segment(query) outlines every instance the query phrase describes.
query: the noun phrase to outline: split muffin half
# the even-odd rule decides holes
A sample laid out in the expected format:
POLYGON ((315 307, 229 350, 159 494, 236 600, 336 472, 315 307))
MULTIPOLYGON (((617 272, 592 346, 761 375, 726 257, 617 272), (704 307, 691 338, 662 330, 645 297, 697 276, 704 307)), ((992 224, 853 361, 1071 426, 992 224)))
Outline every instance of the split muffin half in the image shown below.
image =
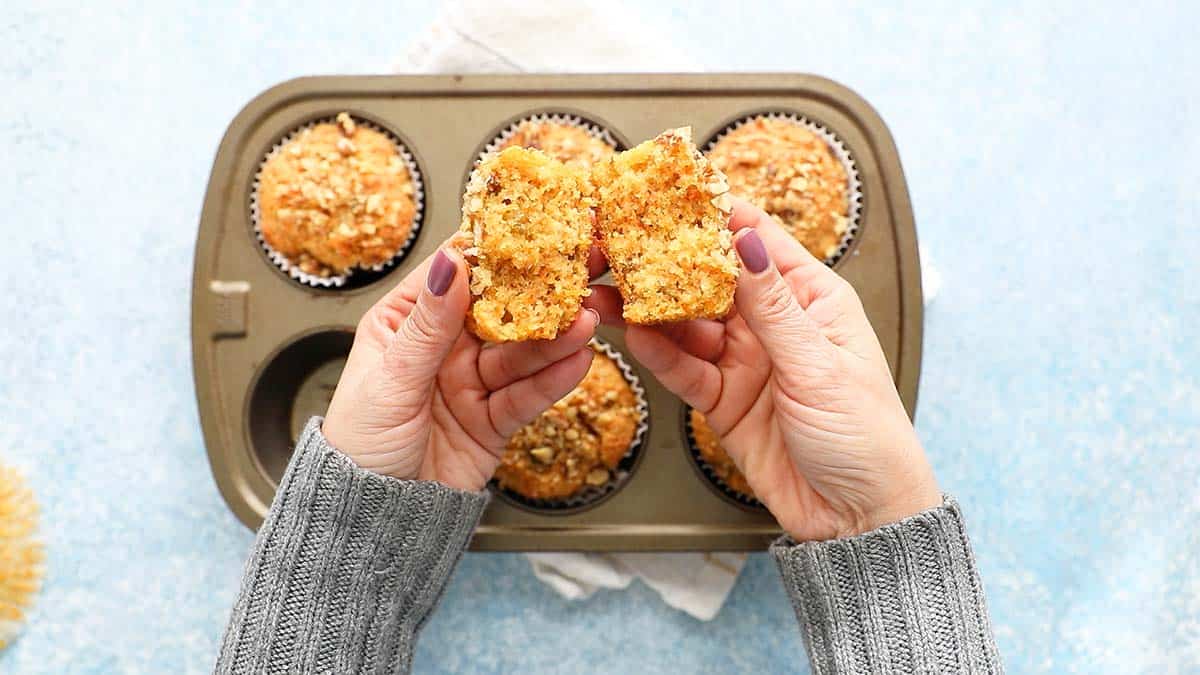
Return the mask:
POLYGON ((657 324, 704 318, 714 319, 724 317, 732 307, 739 267, 732 249, 732 234, 727 226, 732 207, 726 179, 693 145, 690 126, 666 131, 594 168, 592 175, 598 200, 597 229, 601 246, 609 262, 617 286, 624 301, 623 319, 634 324, 657 324))
POLYGON ((587 260, 592 243, 595 200, 592 187, 584 170, 561 163, 536 150, 513 146, 484 159, 473 171, 464 196, 462 225, 454 240, 469 264, 472 304, 466 326, 482 340, 500 342, 553 338, 569 327, 580 310, 583 297, 589 294, 587 260))

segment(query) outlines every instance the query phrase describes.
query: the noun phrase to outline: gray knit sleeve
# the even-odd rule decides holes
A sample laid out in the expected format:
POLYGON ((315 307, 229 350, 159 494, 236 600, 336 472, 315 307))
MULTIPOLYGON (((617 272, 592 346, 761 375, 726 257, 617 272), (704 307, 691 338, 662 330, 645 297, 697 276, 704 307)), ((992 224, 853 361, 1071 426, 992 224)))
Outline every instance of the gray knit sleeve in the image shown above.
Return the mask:
POLYGON ((814 675, 853 673, 1003 673, 1003 665, 993 639, 982 588, 958 503, 946 496, 943 505, 850 539, 798 544, 784 536, 771 547, 804 634, 814 675))
POLYGON ((327 444, 320 431, 321 418, 313 418, 302 433, 267 518, 258 533, 223 640, 215 671, 222 673, 336 672, 341 673, 406 672, 410 667, 416 636, 437 602, 487 503, 487 494, 463 492, 434 482, 397 480, 362 470, 327 444))

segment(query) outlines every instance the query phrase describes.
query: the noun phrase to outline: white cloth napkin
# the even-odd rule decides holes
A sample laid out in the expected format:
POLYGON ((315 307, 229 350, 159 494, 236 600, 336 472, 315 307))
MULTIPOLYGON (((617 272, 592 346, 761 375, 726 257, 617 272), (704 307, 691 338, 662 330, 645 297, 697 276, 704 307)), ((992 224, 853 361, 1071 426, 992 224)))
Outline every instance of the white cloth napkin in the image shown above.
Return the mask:
MULTIPOLYGON (((633 8, 617 1, 565 0, 549 3, 529 3, 518 0, 451 0, 443 4, 440 14, 411 44, 394 68, 397 72, 436 73, 597 72, 684 72, 700 70, 699 63, 688 55, 685 48, 670 43, 661 31, 651 31, 633 8)), ((540 553, 528 555, 535 576, 562 595, 573 600, 585 599, 600 589, 625 589, 637 577, 659 594, 664 602, 701 620, 710 620, 718 613, 747 558, 743 553, 640 553, 608 554, 540 553)), ((922 247, 923 275, 926 281, 926 302, 931 301, 940 286, 940 275, 929 265, 927 252, 922 247)))
POLYGON ((606 2, 587 0, 558 0, 554 2, 524 2, 520 0, 450 0, 443 3, 439 17, 416 38, 396 66, 396 71, 434 73, 669 72, 697 71, 700 66, 679 47, 671 44, 661 32, 652 32, 632 8, 617 0, 606 2))
MULTIPOLYGON (((619 3, 588 0, 566 0, 550 3, 528 3, 510 0, 454 0, 443 4, 439 17, 413 41, 394 69, 400 72, 453 73, 698 71, 697 64, 679 47, 668 43, 661 32, 650 32, 632 8, 619 3)), ((712 619, 719 611, 746 559, 745 554, 715 553, 612 554, 540 553, 528 555, 534 574, 561 595, 572 600, 586 599, 600 589, 625 589, 637 577, 657 592, 665 603, 702 620, 712 619)))

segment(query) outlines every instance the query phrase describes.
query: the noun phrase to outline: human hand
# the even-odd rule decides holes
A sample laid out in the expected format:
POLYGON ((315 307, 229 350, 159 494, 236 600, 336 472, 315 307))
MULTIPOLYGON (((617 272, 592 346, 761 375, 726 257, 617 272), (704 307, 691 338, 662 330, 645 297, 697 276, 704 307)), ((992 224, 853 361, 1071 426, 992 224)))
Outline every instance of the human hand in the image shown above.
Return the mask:
MULTIPOLYGON (((851 285, 806 251, 768 215, 746 202, 737 202, 730 224, 743 267, 735 298, 735 311, 722 322, 696 321, 660 327, 628 326, 625 339, 631 354, 686 403, 703 413, 757 496, 795 540, 804 541, 846 537, 869 531, 942 503, 933 473, 899 398, 879 342, 851 285)), ((614 289, 598 287, 587 304, 600 310, 605 322, 620 322, 620 300, 614 289)))
MULTIPOLYGON (((510 436, 567 393, 586 375, 593 353, 588 344, 600 319, 594 311, 582 310, 569 329, 554 340, 486 345, 462 328, 470 300, 467 265, 455 250, 444 247, 424 262, 362 316, 351 351, 321 429, 329 443, 366 470, 403 479, 437 480, 453 488, 474 491, 482 489, 495 471, 510 436)), ((593 267, 603 264, 593 256, 593 267)))

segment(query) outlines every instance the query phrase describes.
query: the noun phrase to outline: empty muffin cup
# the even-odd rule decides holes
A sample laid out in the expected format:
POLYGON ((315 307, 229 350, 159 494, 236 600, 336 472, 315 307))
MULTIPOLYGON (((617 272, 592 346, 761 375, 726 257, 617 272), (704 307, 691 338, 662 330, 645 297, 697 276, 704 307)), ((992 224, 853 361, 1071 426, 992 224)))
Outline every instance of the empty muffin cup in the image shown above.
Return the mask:
POLYGON ((862 184, 856 164, 847 146, 829 128, 800 114, 779 111, 747 115, 725 125, 704 146, 705 155, 728 176, 731 193, 755 203, 769 213, 815 256, 831 267, 846 255, 861 230, 862 184))
POLYGON ((594 507, 619 491, 634 473, 640 460, 649 423, 649 412, 645 391, 638 377, 619 351, 600 339, 593 339, 591 346, 597 354, 587 375, 573 391, 511 437, 491 487, 502 499, 519 507, 547 514, 571 514, 594 507))
POLYGON ((251 190, 250 213, 254 235, 271 263, 290 278, 313 288, 357 288, 381 278, 408 253, 420 230, 424 215, 425 195, 421 170, 412 154, 396 134, 373 122, 342 112, 333 117, 318 118, 287 133, 267 152, 257 169, 251 190))
POLYGON ((245 413, 251 451, 260 470, 274 485, 279 483, 290 460, 296 440, 311 416, 324 416, 329 405, 354 340, 354 331, 351 327, 319 329, 293 338, 265 360, 253 379, 245 413))

